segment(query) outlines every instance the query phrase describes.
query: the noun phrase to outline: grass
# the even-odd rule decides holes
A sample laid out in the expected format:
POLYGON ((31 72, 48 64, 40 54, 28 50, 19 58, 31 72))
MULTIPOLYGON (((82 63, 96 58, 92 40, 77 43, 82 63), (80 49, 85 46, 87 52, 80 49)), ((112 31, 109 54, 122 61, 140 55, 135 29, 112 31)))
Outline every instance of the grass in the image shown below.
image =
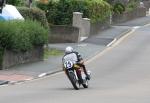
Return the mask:
POLYGON ((59 56, 64 54, 64 52, 60 50, 55 49, 51 48, 53 49, 49 49, 45 48, 44 53, 44 59, 48 59, 50 56, 59 56))

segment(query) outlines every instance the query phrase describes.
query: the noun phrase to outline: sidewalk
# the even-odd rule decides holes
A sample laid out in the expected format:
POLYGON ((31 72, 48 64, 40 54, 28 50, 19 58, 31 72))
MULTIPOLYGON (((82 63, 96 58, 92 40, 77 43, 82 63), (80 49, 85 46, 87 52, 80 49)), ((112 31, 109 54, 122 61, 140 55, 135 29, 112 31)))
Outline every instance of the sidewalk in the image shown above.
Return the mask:
MULTIPOLYGON (((113 26, 109 29, 102 32, 98 33, 98 35, 93 36, 79 43, 66 43, 50 44, 48 45, 50 49, 53 48, 57 49, 58 50, 62 50, 64 51, 66 46, 71 46, 76 50, 82 54, 84 59, 87 60, 104 50, 112 41, 117 40, 131 30, 132 30, 132 27, 137 26, 142 26, 147 24, 150 23, 150 16, 146 16, 148 17, 145 17, 133 20, 125 23, 119 24, 119 26, 113 26)), ((19 65, 5 70, 0 70, 0 85, 4 84, 13 83, 29 80, 30 80, 41 77, 47 75, 52 74, 56 72, 61 71, 61 62, 63 54, 58 56, 51 56, 46 60, 38 62, 26 64, 19 65)))

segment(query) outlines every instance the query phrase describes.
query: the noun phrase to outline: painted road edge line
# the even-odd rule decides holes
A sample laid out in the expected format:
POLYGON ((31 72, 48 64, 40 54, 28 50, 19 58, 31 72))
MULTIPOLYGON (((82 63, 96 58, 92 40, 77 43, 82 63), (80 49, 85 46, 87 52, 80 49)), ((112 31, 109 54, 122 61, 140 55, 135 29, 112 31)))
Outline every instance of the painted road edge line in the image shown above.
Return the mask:
POLYGON ((114 37, 113 41, 111 41, 108 45, 107 43, 107 47, 109 47, 117 41, 116 37, 115 39, 114 37))

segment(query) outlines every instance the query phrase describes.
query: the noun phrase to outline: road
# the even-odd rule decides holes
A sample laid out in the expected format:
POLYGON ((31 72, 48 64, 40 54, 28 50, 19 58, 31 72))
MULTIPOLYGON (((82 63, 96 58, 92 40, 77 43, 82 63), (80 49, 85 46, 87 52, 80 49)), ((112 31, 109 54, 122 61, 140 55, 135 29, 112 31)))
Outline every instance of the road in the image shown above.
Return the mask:
POLYGON ((64 73, 60 73, 39 79, 27 82, 14 85, 4 86, 0 86, 0 103, 94 103, 150 103, 150 54, 149 56, 150 50, 150 26, 146 26, 136 30, 136 31, 129 35, 121 41, 108 48, 102 53, 98 55, 88 62, 87 66, 92 72, 92 79, 90 82, 90 87, 87 89, 74 90, 71 85, 69 81, 66 77, 64 73))

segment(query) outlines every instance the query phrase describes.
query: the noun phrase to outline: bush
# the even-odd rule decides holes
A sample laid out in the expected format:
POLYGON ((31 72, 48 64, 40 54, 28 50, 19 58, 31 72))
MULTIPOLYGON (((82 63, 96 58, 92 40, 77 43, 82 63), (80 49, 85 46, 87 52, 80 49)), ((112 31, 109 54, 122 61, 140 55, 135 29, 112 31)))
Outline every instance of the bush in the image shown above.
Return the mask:
POLYGON ((67 25, 72 23, 72 18, 74 10, 75 11, 77 11, 85 13, 85 1, 81 0, 68 0, 52 1, 52 0, 47 4, 46 4, 39 2, 38 1, 37 6, 46 12, 46 15, 48 20, 50 24, 61 25, 67 25))
POLYGON ((49 28, 46 16, 44 11, 41 10, 37 8, 33 8, 21 7, 16 8, 18 9, 21 14, 25 19, 29 19, 40 22, 42 25, 43 26, 47 29, 49 28))
POLYGON ((131 11, 135 10, 138 6, 139 2, 139 0, 130 0, 127 5, 126 10, 127 11, 131 11))
POLYGON ((113 7, 113 12, 116 14, 122 14, 125 10, 125 6, 121 3, 116 3, 113 7))
POLYGON ((84 17, 86 17, 90 18, 93 22, 102 21, 107 18, 110 14, 110 5, 104 1, 102 0, 54 0, 50 0, 48 4, 43 4, 40 2, 37 3, 37 7, 42 8, 40 9, 45 10, 47 18, 49 22, 49 23, 57 25, 70 25, 72 22, 73 12, 82 12, 84 17))
POLYGON ((89 11, 88 18, 90 18, 92 22, 103 22, 107 20, 108 18, 109 16, 110 18, 111 10, 111 6, 106 2, 102 0, 89 0, 87 8, 89 8, 87 10, 89 11))
POLYGON ((17 6, 21 6, 24 5, 24 4, 23 0, 6 0, 6 3, 9 4, 17 6))
POLYGON ((28 20, 26 21, 0 21, 0 46, 2 49, 6 49, 18 52, 21 51, 23 51, 24 52, 29 50, 33 48, 34 46, 43 45, 48 42, 48 30, 42 27, 38 22, 28 20))
POLYGON ((109 3, 109 4, 113 4, 114 2, 114 0, 103 0, 105 1, 109 3))

